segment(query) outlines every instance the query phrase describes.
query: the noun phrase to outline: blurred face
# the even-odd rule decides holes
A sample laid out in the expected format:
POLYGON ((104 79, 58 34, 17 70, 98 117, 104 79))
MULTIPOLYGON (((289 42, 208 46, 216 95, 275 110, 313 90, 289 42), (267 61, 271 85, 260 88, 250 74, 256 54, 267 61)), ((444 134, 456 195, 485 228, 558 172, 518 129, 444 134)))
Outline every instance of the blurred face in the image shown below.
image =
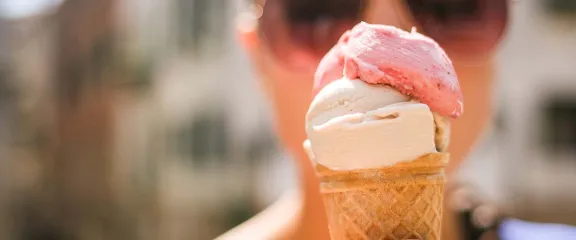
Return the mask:
MULTIPOLYGON (((307 109, 312 99, 312 87, 314 71, 321 58, 336 42, 342 33, 360 21, 392 25, 407 30, 416 25, 418 30, 434 38, 442 45, 455 61, 460 58, 485 60, 500 38, 506 21, 506 3, 502 0, 476 0, 464 1, 442 0, 321 0, 270 0, 257 2, 254 11, 256 22, 242 22, 239 35, 261 78, 262 85, 274 108, 277 129, 282 141, 291 152, 299 156, 305 156, 302 151, 302 142, 306 139, 304 121, 307 109), (476 29, 475 31, 457 30, 458 29, 476 29)), ((465 93, 465 101, 471 101, 465 93)))

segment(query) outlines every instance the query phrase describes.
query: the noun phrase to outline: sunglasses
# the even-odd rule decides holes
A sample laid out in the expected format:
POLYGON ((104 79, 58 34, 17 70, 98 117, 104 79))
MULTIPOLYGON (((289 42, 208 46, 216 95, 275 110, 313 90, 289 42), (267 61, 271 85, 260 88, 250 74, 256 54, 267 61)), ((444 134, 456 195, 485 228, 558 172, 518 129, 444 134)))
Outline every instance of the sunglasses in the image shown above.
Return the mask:
MULTIPOLYGON (((266 0, 255 3, 261 10, 258 20, 260 37, 276 58, 294 68, 302 67, 304 60, 319 61, 338 40, 343 33, 362 20, 364 15, 373 1, 391 1, 389 0, 266 0)), ((451 55, 473 58, 489 54, 499 43, 504 33, 508 20, 508 0, 403 0, 400 5, 413 21, 418 31, 434 39, 451 55)))

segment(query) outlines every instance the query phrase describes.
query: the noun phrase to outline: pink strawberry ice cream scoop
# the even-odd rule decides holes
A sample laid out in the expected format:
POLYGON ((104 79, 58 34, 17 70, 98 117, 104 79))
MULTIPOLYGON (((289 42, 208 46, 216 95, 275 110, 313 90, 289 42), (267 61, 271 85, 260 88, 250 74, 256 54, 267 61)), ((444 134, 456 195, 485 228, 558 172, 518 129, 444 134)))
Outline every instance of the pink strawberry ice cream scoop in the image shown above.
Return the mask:
POLYGON ((398 91, 419 101, 429 106, 430 110, 444 116, 459 117, 463 112, 462 96, 455 71, 451 61, 441 47, 433 40, 413 30, 409 32, 390 26, 371 24, 361 22, 349 31, 343 34, 339 41, 321 61, 315 75, 314 94, 318 93, 325 85, 342 77, 343 75, 349 79, 360 79, 367 83, 389 85, 398 91))

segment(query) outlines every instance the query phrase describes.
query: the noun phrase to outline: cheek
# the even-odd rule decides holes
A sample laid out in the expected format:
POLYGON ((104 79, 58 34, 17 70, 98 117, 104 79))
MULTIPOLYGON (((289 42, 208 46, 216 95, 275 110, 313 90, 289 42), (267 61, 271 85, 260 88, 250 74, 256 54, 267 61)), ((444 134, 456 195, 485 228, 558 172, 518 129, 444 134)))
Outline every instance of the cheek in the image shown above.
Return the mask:
POLYGON ((286 124, 281 128, 293 128, 293 125, 304 122, 304 118, 312 97, 312 93, 313 71, 303 72, 292 71, 279 64, 267 54, 258 54, 255 63, 258 72, 261 77, 261 84, 269 99, 273 104, 273 110, 276 116, 276 120, 283 123, 287 122, 292 124, 286 124))
POLYGON ((311 101, 312 75, 307 76, 294 76, 294 78, 275 79, 274 83, 271 83, 273 92, 271 95, 274 105, 274 110, 276 119, 277 129, 283 141, 292 151, 297 150, 301 150, 303 141, 306 139, 305 132, 305 116, 311 101))
POLYGON ((452 172, 467 156, 473 148, 485 130, 490 120, 492 114, 491 103, 492 89, 493 91, 492 83, 494 75, 494 65, 492 60, 485 64, 478 66, 463 66, 455 62, 456 69, 460 82, 461 89, 464 96, 465 113, 458 119, 452 122, 452 134, 449 149, 451 156, 450 162, 448 168, 448 172, 452 172))
POLYGON ((253 62, 261 79, 262 87, 273 108, 274 118, 277 132, 280 138, 287 148, 294 153, 296 151, 303 151, 302 146, 303 142, 306 138, 305 131, 305 116, 312 98, 313 71, 303 72, 292 71, 280 64, 266 52, 256 52, 253 55, 253 62))

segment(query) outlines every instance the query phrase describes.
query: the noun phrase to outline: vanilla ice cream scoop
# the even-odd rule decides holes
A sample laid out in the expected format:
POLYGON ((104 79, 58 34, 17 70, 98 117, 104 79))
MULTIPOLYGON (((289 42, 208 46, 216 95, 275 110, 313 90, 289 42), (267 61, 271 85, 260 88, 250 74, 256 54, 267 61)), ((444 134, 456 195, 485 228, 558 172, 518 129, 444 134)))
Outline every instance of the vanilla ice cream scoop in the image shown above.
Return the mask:
POLYGON ((308 124, 307 126, 320 125, 335 117, 353 113, 365 113, 391 104, 410 101, 410 98, 387 86, 381 85, 374 85, 368 84, 360 80, 352 80, 344 78, 335 81, 331 83, 323 89, 322 94, 317 94, 310 106, 306 117, 308 124))
POLYGON ((308 111, 306 128, 308 137, 305 147, 316 162, 334 170, 345 170, 375 168, 392 165, 404 161, 410 161, 428 153, 435 152, 439 149, 444 149, 447 144, 449 129, 449 121, 443 117, 432 113, 427 105, 415 101, 388 86, 369 84, 361 80, 342 78, 327 85, 317 94, 308 111))

